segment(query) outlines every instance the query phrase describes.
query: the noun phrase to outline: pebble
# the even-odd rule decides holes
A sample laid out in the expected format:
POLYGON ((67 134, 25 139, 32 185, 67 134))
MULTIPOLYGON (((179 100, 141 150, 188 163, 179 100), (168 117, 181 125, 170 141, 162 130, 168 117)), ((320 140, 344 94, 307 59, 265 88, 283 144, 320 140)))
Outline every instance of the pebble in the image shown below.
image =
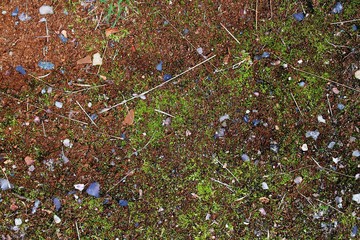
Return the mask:
POLYGON ((306 132, 305 137, 306 135, 306 138, 312 137, 314 140, 318 140, 317 139, 320 134, 318 130, 314 130, 316 131, 310 131, 306 132))
POLYGON ((41 202, 39 201, 41 200, 36 199, 34 203, 34 205, 31 212, 32 214, 36 213, 37 209, 39 206, 41 202))
POLYGON ((337 107, 339 110, 343 110, 345 107, 346 106, 340 103, 337 105, 337 107))
POLYGON ((350 236, 353 238, 356 237, 357 233, 358 233, 358 229, 357 225, 354 225, 352 228, 350 236))
POLYGON ((163 80, 166 81, 170 80, 172 77, 172 75, 170 74, 166 74, 163 76, 163 80))
POLYGON ((123 207, 127 207, 128 205, 128 201, 126 200, 119 200, 119 205, 123 207))
POLYGON ((354 75, 356 79, 360 79, 360 70, 357 70, 354 75))
POLYGON ((269 188, 266 182, 262 182, 261 184, 262 186, 263 191, 264 190, 268 190, 269 188))
POLYGON ((305 86, 305 82, 303 81, 299 82, 298 84, 300 87, 304 87, 305 86))
POLYGON ((61 209, 61 202, 58 198, 54 197, 56 198, 53 198, 53 202, 55 207, 55 210, 58 211, 61 209))
POLYGON ((15 224, 16 226, 20 226, 22 223, 22 219, 20 218, 15 218, 15 224))
POLYGON ((244 122, 249 123, 249 116, 247 115, 246 114, 243 118, 244 122))
POLYGON ((299 176, 295 178, 294 181, 295 184, 300 184, 303 180, 304 179, 300 176, 299 176))
POLYGON ((62 43, 67 43, 68 39, 69 38, 66 38, 61 32, 58 36, 60 39, 62 43))
POLYGON ((333 141, 329 143, 327 147, 330 149, 331 149, 335 146, 336 142, 333 141))
POLYGON ((252 122, 253 126, 255 127, 259 125, 260 124, 260 120, 256 119, 255 118, 252 122))
POLYGON ((53 63, 44 61, 39 61, 38 66, 42 69, 46 70, 50 70, 54 69, 55 65, 53 63))
POLYGON ((250 159, 248 155, 247 154, 243 154, 242 153, 241 158, 244 162, 246 162, 250 161, 250 159))
POLYGON ((58 101, 57 102, 56 100, 55 105, 57 108, 62 108, 63 107, 63 103, 58 101))
POLYGON ((185 28, 184 30, 183 28, 183 35, 187 35, 189 33, 189 29, 185 28))
POLYGON ((359 157, 360 155, 360 151, 359 150, 355 150, 352 152, 352 156, 355 157, 359 157))
POLYGON ((86 193, 97 198, 101 197, 100 196, 100 184, 98 182, 94 182, 90 184, 86 191, 86 193))
POLYGON ((18 17, 20 21, 27 21, 31 19, 32 18, 25 13, 21 13, 18 17))
POLYGON ((267 58, 270 57, 270 53, 268 52, 262 52, 264 53, 260 56, 263 58, 267 58))
POLYGON ((302 151, 305 151, 303 152, 308 151, 308 147, 307 144, 303 144, 301 147, 302 151))
POLYGON ((272 142, 270 145, 270 150, 276 153, 278 153, 279 149, 279 147, 277 143, 276 142, 272 142))
POLYGON ((323 117, 322 115, 318 115, 317 118, 318 122, 322 123, 326 123, 326 121, 323 117))
POLYGON ((58 224, 61 222, 61 219, 56 215, 54 215, 54 221, 57 225, 58 224))
POLYGON ((332 157, 332 161, 336 164, 340 162, 341 159, 338 157, 336 158, 332 157))
POLYGON ((102 60, 100 53, 96 53, 93 55, 93 59, 92 64, 94 66, 98 65, 102 65, 103 61, 102 60))
POLYGON ((17 66, 16 66, 15 70, 21 74, 21 75, 25 75, 26 73, 25 69, 20 65, 19 65, 17 66))
POLYGON ((6 179, 4 179, 0 178, 0 187, 3 191, 13 188, 13 185, 6 179))
POLYGON ((293 14, 293 16, 295 20, 300 22, 301 21, 305 18, 305 16, 303 12, 299 12, 301 13, 297 13, 293 14))
POLYGON ((16 16, 17 16, 19 12, 19 8, 17 6, 15 9, 11 14, 11 16, 15 17, 16 16))
POLYGON ((62 141, 64 146, 67 147, 71 148, 73 144, 71 142, 69 139, 65 139, 62 141))
POLYGON ((28 170, 29 172, 33 172, 35 169, 34 165, 30 165, 32 166, 29 166, 28 170))
POLYGON ((219 118, 220 123, 226 120, 229 120, 230 118, 228 114, 226 114, 222 116, 219 118))
POLYGON ((359 204, 360 204, 360 193, 356 194, 355 193, 352 197, 352 200, 359 204))
POLYGON ((339 94, 341 92, 337 89, 339 88, 333 87, 335 88, 332 88, 333 93, 335 94, 339 94))
POLYGON ((196 49, 197 53, 201 55, 203 54, 203 49, 200 47, 196 49))
POLYGON ((341 13, 343 9, 343 6, 341 2, 337 2, 332 10, 332 13, 337 14, 341 13))
POLYGON ((2 15, 4 15, 8 12, 7 11, 3 10, 2 13, 2 15))
POLYGON ((75 183, 74 188, 80 191, 84 191, 83 190, 85 186, 84 184, 76 184, 75 183))
POLYGON ((39 9, 39 13, 42 15, 51 14, 55 13, 53 11, 53 7, 46 5, 41 6, 39 9))
POLYGON ((156 66, 156 70, 161 71, 162 71, 162 67, 163 63, 161 60, 156 66))

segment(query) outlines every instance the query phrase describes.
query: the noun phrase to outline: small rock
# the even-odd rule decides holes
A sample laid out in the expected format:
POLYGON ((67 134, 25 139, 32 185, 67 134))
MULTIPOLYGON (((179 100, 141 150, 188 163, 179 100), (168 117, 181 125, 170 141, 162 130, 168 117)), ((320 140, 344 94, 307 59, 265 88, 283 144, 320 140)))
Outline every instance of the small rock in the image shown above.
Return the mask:
POLYGON ((350 236, 353 238, 356 237, 357 233, 358 233, 358 229, 357 225, 354 225, 352 228, 350 236))
POLYGON ((341 92, 335 87, 333 88, 332 89, 333 93, 335 94, 339 94, 341 92))
POLYGON ((11 14, 12 18, 13 17, 17 16, 19 12, 19 8, 17 6, 15 9, 11 14))
POLYGON ((340 160, 340 157, 335 158, 333 157, 332 156, 332 161, 336 164, 340 162, 341 158, 340 160))
POLYGON ((127 207, 128 205, 128 201, 126 200, 119 200, 119 205, 123 207, 127 207))
POLYGON ((26 72, 24 68, 20 65, 16 66, 15 70, 22 75, 26 75, 26 72))
POLYGON ((327 147, 330 149, 331 149, 335 146, 336 142, 333 141, 329 143, 327 147))
POLYGON ((58 198, 54 197, 56 198, 53 198, 53 202, 55 207, 55 210, 58 211, 61 209, 61 202, 58 198))
POLYGON ((203 54, 203 49, 200 47, 196 49, 197 53, 201 55, 203 54))
POLYGON ((241 158, 244 162, 246 162, 250 161, 250 159, 248 155, 247 154, 243 154, 242 153, 241 158))
POLYGON ((261 214, 261 215, 265 216, 266 214, 266 212, 264 208, 260 208, 259 211, 261 214))
POLYGON ((340 102, 337 106, 337 108, 340 110, 342 110, 346 107, 342 104, 340 102))
POLYGON ((338 208, 342 208, 342 201, 343 203, 342 197, 337 196, 336 198, 335 196, 335 201, 338 205, 337 204, 338 208))
POLYGON ((28 169, 29 172, 33 172, 35 169, 34 165, 31 165, 28 169))
POLYGON ((189 33, 189 29, 185 28, 184 30, 183 28, 183 35, 187 35, 189 33))
POLYGON ((279 149, 279 147, 277 143, 276 142, 272 142, 270 145, 270 150, 276 153, 278 153, 279 149))
POLYGON ((61 219, 56 215, 54 215, 54 221, 57 225, 58 224, 61 222, 61 219))
POLYGON ((67 43, 68 39, 69 38, 66 38, 61 32, 58 36, 60 39, 62 43, 67 43))
POLYGON ((63 148, 60 155, 60 156, 64 164, 67 164, 69 161, 68 157, 66 156, 63 150, 63 148))
POLYGON ((39 9, 39 13, 42 15, 51 14, 55 13, 53 11, 53 7, 46 5, 41 6, 39 9))
POLYGON ((13 188, 13 185, 6 179, 4 179, 0 178, 0 187, 3 191, 13 188))
POLYGON ((18 17, 20 21, 24 21, 22 22, 30 20, 31 18, 32 17, 28 16, 29 15, 25 13, 21 13, 18 17))
POLYGON ((93 55, 93 59, 92 64, 94 66, 98 65, 102 65, 103 61, 102 60, 100 53, 96 53, 93 55))
POLYGON ((266 58, 270 57, 270 53, 268 52, 264 52, 261 56, 262 58, 266 58))
POLYGON ((304 179, 300 176, 299 176, 295 178, 294 181, 295 184, 300 184, 303 180, 304 179))
POLYGON ((63 107, 63 103, 58 101, 57 102, 56 100, 55 105, 57 108, 62 108, 63 107))
POLYGON ((323 117, 322 115, 318 115, 317 118, 318 122, 322 123, 326 123, 326 121, 323 117))
POLYGON ((266 182, 262 182, 261 184, 262 186, 263 191, 264 190, 268 190, 269 188, 266 182))
POLYGON ((305 14, 302 12, 298 13, 293 14, 293 16, 295 20, 300 22, 301 21, 305 18, 305 14))
POLYGON ((359 205, 360 203, 360 193, 356 194, 355 193, 352 197, 352 200, 358 203, 359 205))
POLYGON ((360 79, 360 70, 357 70, 354 75, 356 79, 360 79))
POLYGON ((259 125, 260 124, 260 120, 256 119, 255 118, 252 122, 253 126, 255 127, 259 125))
POLYGON ((88 194, 97 198, 101 197, 100 196, 100 184, 98 182, 94 182, 90 184, 86 191, 87 194, 88 192, 88 194))
POLYGON ((39 61, 38 66, 42 69, 46 70, 50 70, 54 69, 55 65, 53 63, 44 61, 39 61))
POLYGON ((343 9, 343 6, 341 2, 337 2, 332 10, 332 13, 337 14, 341 13, 343 9))
POLYGON ((306 138, 312 137, 314 140, 318 140, 317 139, 320 134, 318 130, 314 130, 316 131, 310 131, 306 132, 305 137, 306 135, 306 138))
POLYGON ((360 179, 360 173, 359 173, 355 175, 355 179, 357 180, 360 179))
POLYGON ((85 186, 84 184, 76 184, 75 183, 74 188, 80 191, 84 191, 83 190, 85 186))
POLYGON ((39 201, 41 200, 36 199, 34 203, 34 205, 31 212, 32 214, 36 213, 37 209, 39 206, 41 202, 39 201))
POLYGON ((62 141, 64 146, 67 147, 71 148, 73 145, 69 139, 65 139, 62 141))
POLYGON ((357 31, 358 30, 358 26, 354 24, 353 26, 352 24, 352 29, 353 31, 357 31))
POLYGON ((162 71, 162 67, 163 63, 161 60, 156 66, 156 70, 161 71, 162 71))
POLYGON ((163 76, 163 80, 166 81, 170 80, 172 77, 172 75, 170 74, 166 74, 163 76))
POLYGON ((298 84, 300 87, 304 87, 305 86, 305 82, 303 81, 299 82, 298 84))
POLYGON ((16 226, 20 226, 22 223, 22 219, 20 218, 15 218, 15 224, 16 226))
POLYGON ((355 157, 359 157, 360 155, 360 151, 359 150, 355 150, 352 152, 352 156, 355 157))
POLYGON ((308 147, 307 144, 303 144, 301 147, 301 150, 305 152, 308 151, 308 147))
POLYGON ((245 115, 243 118, 243 119, 245 123, 249 123, 250 120, 248 115, 245 115))
POLYGON ((220 123, 226 120, 229 120, 230 118, 228 114, 226 114, 222 116, 219 118, 220 123))

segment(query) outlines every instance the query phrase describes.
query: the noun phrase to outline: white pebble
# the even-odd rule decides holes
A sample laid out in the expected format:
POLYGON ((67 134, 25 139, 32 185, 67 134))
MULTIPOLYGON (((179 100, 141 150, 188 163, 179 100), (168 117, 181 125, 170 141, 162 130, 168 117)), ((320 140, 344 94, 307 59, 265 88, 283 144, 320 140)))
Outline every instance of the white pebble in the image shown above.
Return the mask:
POLYGON ((308 152, 308 148, 307 144, 303 144, 301 147, 302 151, 306 152, 307 150, 308 152))
POLYGON ((352 154, 353 157, 359 157, 360 155, 360 151, 358 150, 354 150, 352 154))
POLYGON ((355 73, 355 77, 356 79, 360 79, 360 70, 357 70, 355 73))
POLYGON ((261 186, 262 184, 262 189, 264 190, 268 190, 269 188, 266 182, 262 182, 261 186))
POLYGON ((85 186, 84 184, 76 184, 74 185, 75 189, 76 189, 80 191, 84 191, 83 190, 85 186))
POLYGON ((322 115, 319 115, 317 116, 318 122, 322 123, 326 123, 326 120, 324 119, 322 115))
POLYGON ((55 223, 59 224, 61 221, 61 219, 56 215, 54 215, 54 219, 55 223))
POLYGON ((57 102, 56 100, 55 105, 57 108, 62 108, 63 107, 63 103, 62 103, 58 101, 57 102))
POLYGON ((333 156, 332 158, 333 161, 336 165, 339 161, 340 163, 340 157, 334 158, 333 156))
POLYGON ((53 7, 46 5, 41 6, 39 9, 39 13, 42 15, 51 14, 55 13, 53 11, 53 7))
POLYGON ((102 63, 102 59, 100 53, 97 53, 93 55, 93 60, 92 65, 94 66, 98 65, 102 65, 103 61, 102 63))
POLYGON ((221 122, 222 122, 226 120, 230 119, 229 115, 227 114, 224 115, 219 118, 220 123, 221 122))
POLYGON ((63 144, 66 148, 67 147, 71 148, 73 144, 71 143, 69 139, 65 139, 63 140, 63 144))
POLYGON ((333 141, 329 143, 327 147, 330 149, 331 149, 335 146, 336 142, 333 141))
POLYGON ((20 226, 22 223, 22 219, 20 218, 15 218, 15 224, 16 226, 20 226))
POLYGON ((302 182, 303 178, 300 176, 299 176, 294 179, 294 183, 299 184, 302 182))
POLYGON ((360 203, 360 193, 356 194, 355 193, 352 197, 352 200, 358 203, 359 205, 360 203))

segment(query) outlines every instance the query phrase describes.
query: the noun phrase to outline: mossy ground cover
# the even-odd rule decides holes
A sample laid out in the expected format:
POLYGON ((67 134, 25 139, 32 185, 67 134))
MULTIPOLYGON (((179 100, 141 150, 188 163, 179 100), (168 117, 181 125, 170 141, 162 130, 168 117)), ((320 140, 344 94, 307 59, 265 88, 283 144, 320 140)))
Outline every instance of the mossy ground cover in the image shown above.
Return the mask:
POLYGON ((351 198, 360 191, 358 185, 359 161, 356 152, 359 148, 359 81, 353 75, 359 68, 358 32, 353 27, 359 24, 358 1, 344 1, 341 13, 331 13, 335 3, 331 1, 226 1, 222 3, 211 1, 170 1, 150 2, 124 1, 80 1, 46 2, 54 7, 54 15, 46 15, 47 25, 37 22, 40 18, 38 10, 42 3, 25 4, 19 0, 1 4, 2 20, 7 23, 0 39, 4 44, 1 60, 0 107, 0 179, 11 182, 12 188, 0 192, 1 237, 12 239, 172 239, 350 239, 359 225, 358 203, 351 198), (100 53, 103 65, 77 64, 77 60, 100 53), (100 183, 100 198, 95 198, 85 192, 92 182, 100 183), (16 7, 33 18, 25 23, 10 15, 16 7), (40 70, 36 62, 44 59, 55 63, 55 69, 50 71, 40 70), (295 21, 293 13, 305 12, 303 21, 295 21), (28 74, 22 76, 14 69, 18 65, 22 65, 28 74), (317 138, 307 137, 305 133, 317 130, 320 134, 317 138), (68 43, 61 42, 58 35, 67 32, 68 43), (60 199, 61 209, 56 209, 53 202, 54 197, 60 199), (86 184, 83 191, 75 190, 74 184, 86 184), (164 83, 165 73, 175 77, 164 83), (63 108, 54 107, 55 101, 63 103, 63 108), (127 200, 126 206, 120 206, 119 200, 127 200), (40 201, 39 207, 33 211, 36 200, 40 201), (155 68, 163 61, 161 72, 155 68), (70 139, 71 147, 65 144, 65 139, 70 139), (55 215, 62 220, 56 223, 55 215))

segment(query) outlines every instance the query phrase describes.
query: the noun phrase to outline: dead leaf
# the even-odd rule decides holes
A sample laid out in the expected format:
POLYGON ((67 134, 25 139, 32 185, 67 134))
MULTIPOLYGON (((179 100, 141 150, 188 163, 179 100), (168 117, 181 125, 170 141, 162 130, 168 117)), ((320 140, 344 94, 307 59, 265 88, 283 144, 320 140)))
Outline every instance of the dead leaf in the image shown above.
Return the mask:
POLYGON ((122 124, 125 125, 133 125, 134 119, 134 110, 132 109, 130 110, 129 111, 127 115, 123 121, 122 124))
POLYGON ((106 37, 107 37, 112 34, 119 32, 119 29, 115 28, 109 28, 105 30, 105 33, 106 37))
POLYGON ((230 55, 231 54, 227 54, 224 58, 223 62, 225 66, 226 65, 229 63, 230 55))
POLYGON ((260 202, 265 203, 269 203, 270 199, 266 197, 260 197, 259 200, 260 202))
POLYGON ((26 156, 24 160, 25 160, 27 166, 33 165, 35 161, 29 156, 26 156))
POLYGON ((92 63, 92 60, 90 55, 87 56, 83 58, 78 60, 77 62, 78 66, 80 64, 88 64, 92 63))
POLYGON ((101 75, 99 76, 102 80, 106 80, 108 78, 105 76, 101 75))

